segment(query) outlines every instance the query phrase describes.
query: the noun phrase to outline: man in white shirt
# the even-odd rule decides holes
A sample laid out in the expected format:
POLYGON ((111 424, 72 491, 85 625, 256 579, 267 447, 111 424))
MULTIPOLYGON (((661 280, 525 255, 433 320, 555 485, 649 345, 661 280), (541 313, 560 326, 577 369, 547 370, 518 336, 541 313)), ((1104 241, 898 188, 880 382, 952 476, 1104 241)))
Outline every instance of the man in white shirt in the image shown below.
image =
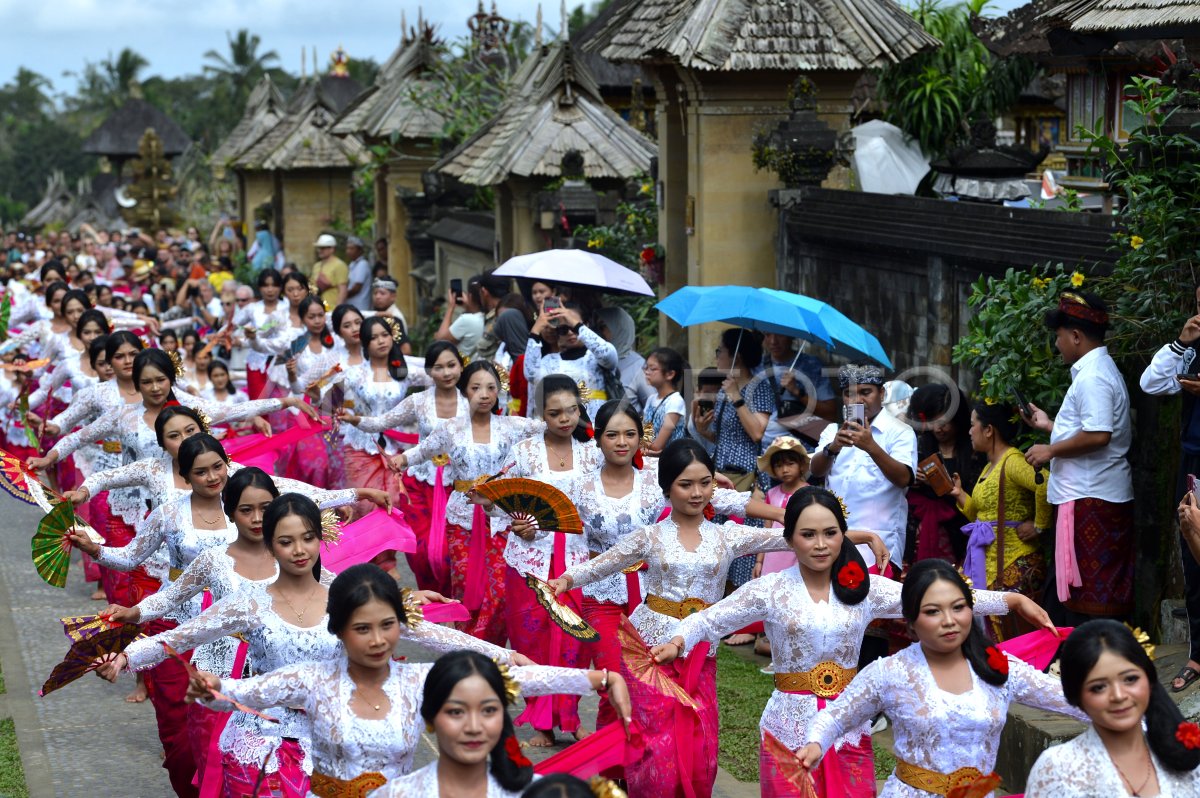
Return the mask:
MULTIPOLYGON (((883 410, 883 374, 879 367, 847 365, 839 371, 839 380, 847 421, 841 424, 830 424, 821 435, 810 464, 811 476, 826 478, 826 487, 842 499, 847 509, 847 520, 851 528, 876 532, 888 548, 889 562, 877 563, 881 572, 887 574, 890 566, 898 575, 905 547, 908 507, 905 495, 914 478, 917 460, 917 440, 914 429, 883 410), (851 416, 860 407, 867 424, 860 424, 851 416)), ((887 640, 869 630, 860 653, 859 667, 887 654, 887 640)))
POLYGON ((365 257, 365 247, 361 239, 355 236, 349 236, 346 241, 346 252, 349 275, 346 302, 363 311, 370 309, 371 305, 372 285, 372 267, 365 257))
POLYGON ((1125 618, 1133 611, 1133 582, 1135 561, 1133 491, 1130 465, 1126 457, 1132 441, 1129 398, 1124 380, 1103 342, 1109 321, 1106 305, 1093 294, 1064 292, 1056 309, 1047 314, 1046 325, 1056 332, 1056 345, 1073 378, 1055 420, 1032 404, 1027 424, 1050 433, 1050 443, 1035 445, 1026 453, 1026 460, 1035 467, 1051 464, 1047 498, 1057 509, 1053 591, 1067 612, 1060 617, 1071 625, 1091 617, 1125 618))

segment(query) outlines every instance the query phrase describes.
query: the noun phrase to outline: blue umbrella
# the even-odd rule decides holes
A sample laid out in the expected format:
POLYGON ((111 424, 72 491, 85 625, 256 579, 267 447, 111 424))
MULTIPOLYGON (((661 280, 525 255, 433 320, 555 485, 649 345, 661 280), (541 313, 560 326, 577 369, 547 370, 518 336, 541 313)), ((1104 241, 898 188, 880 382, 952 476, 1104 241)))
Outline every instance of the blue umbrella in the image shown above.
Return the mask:
POLYGON ((889 369, 893 367, 882 346, 876 337, 832 306, 828 304, 804 295, 767 288, 756 289, 761 296, 786 302, 817 316, 832 340, 831 352, 854 361, 870 360, 889 369))
POLYGON ((720 322, 743 328, 801 338, 828 348, 834 344, 817 314, 783 299, 766 296, 759 290, 748 286, 686 286, 674 292, 656 305, 657 309, 684 327, 713 322, 720 322))

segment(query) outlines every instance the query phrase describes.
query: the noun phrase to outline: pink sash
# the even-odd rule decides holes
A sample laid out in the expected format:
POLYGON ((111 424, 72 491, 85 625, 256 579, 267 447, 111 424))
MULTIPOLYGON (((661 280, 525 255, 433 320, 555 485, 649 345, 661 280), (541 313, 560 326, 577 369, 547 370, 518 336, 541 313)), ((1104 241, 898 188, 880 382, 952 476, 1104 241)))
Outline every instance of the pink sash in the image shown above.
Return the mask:
MULTIPOLYGON (((554 728, 553 710, 555 695, 530 697, 526 703, 526 710, 514 721, 518 724, 529 723, 536 729, 546 730, 554 728)), ((553 579, 562 575, 565 571, 565 533, 553 532, 552 556, 549 577, 553 579)), ((561 662, 564 633, 558 625, 551 621, 548 630, 550 637, 550 643, 546 665, 553 666, 560 666, 561 662)), ((569 605, 582 616, 582 590, 572 590, 557 599, 560 603, 569 605)), ((536 612, 541 612, 542 608, 534 603, 531 609, 536 612)))
POLYGON ((566 773, 585 780, 612 768, 622 768, 627 759, 640 759, 642 746, 641 729, 634 721, 630 727, 630 739, 626 740, 624 723, 615 722, 601 728, 584 740, 573 744, 556 754, 536 764, 534 770, 536 774, 566 773))
POLYGON ((1056 529, 1055 564, 1056 589, 1059 600, 1064 602, 1070 599, 1070 586, 1081 587, 1082 585, 1075 549, 1075 500, 1059 505, 1056 529))
POLYGON ((490 521, 481 505, 474 505, 471 527, 466 578, 463 603, 469 610, 476 611, 482 606, 484 594, 484 575, 487 569, 488 536, 491 534, 490 521))
POLYGON ((1017 657, 1035 668, 1042 671, 1049 667, 1064 640, 1073 631, 1073 627, 1057 627, 1059 637, 1044 629, 1038 629, 997 644, 999 650, 1017 657))
POLYGON ((464 622, 470 620, 470 612, 460 603, 429 603, 421 607, 424 620, 433 623, 464 622))
POLYGON ((343 527, 339 541, 331 545, 323 542, 321 546, 322 564, 336 574, 352 565, 367 562, 383 551, 397 551, 410 553, 416 550, 415 535, 399 510, 393 508, 389 511, 377 508, 365 516, 343 527))
POLYGON ((449 555, 446 534, 446 517, 447 495, 444 483, 444 466, 439 465, 436 469, 433 486, 430 522, 427 544, 427 553, 431 572, 438 584, 445 584, 447 577, 449 555))
MULTIPOLYGON (((208 745, 208 751, 203 774, 197 774, 200 790, 200 798, 219 798, 223 787, 222 758, 219 741, 223 731, 230 717, 230 712, 221 712, 212 722, 211 733, 208 745)), ((244 641, 239 643, 233 662, 230 679, 240 678, 244 668, 248 651, 248 644, 244 641)))
MULTIPOLYGON (((676 758, 680 782, 686 798, 697 798, 692 783, 693 778, 695 746, 691 744, 700 723, 697 711, 676 701, 673 708, 676 739, 676 758)), ((691 695, 695 696, 699 694, 699 682, 710 648, 709 642, 702 642, 694 646, 690 654, 683 661, 677 661, 676 665, 679 683, 691 695)), ((620 723, 611 725, 619 727, 620 723)))

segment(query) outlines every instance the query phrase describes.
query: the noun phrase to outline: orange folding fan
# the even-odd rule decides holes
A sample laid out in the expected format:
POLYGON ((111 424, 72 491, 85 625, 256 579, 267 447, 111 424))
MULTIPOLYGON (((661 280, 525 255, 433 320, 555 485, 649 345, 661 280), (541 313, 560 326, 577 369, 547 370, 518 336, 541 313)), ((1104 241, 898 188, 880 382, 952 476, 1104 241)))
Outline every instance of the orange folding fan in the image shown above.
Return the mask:
POLYGON ((577 510, 569 498, 561 491, 548 483, 529 478, 506 478, 485 482, 474 488, 480 495, 491 501, 512 517, 533 520, 540 530, 568 533, 582 533, 583 527, 577 510))
POLYGON ((947 794, 947 798, 985 798, 1001 785, 1001 778, 996 772, 979 777, 969 784, 954 787, 947 794))
POLYGON ((627 617, 622 616, 617 632, 621 647, 622 660, 634 678, 666 697, 675 699, 685 706, 694 709, 698 708, 696 701, 682 686, 669 676, 665 667, 655 662, 649 648, 637 630, 627 617))
POLYGON ((797 789, 801 798, 818 798, 813 778, 810 771, 804 766, 793 751, 767 731, 763 731, 763 750, 770 754, 782 776, 797 789))

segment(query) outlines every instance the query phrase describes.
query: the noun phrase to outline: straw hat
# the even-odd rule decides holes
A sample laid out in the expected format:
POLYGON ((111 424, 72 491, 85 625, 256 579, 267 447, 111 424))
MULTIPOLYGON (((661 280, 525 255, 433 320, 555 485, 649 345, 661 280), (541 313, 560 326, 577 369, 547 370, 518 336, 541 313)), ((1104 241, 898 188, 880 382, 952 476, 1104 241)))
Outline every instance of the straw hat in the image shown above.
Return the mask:
POLYGON ((810 457, 802 442, 791 436, 779 436, 773 441, 764 454, 758 458, 758 470, 772 477, 778 479, 773 470, 771 463, 772 457, 777 453, 783 451, 795 452, 802 460, 802 467, 807 465, 810 457))
POLYGON ((319 248, 336 248, 337 244, 337 241, 335 237, 329 234, 320 234, 314 244, 314 247, 319 248))

